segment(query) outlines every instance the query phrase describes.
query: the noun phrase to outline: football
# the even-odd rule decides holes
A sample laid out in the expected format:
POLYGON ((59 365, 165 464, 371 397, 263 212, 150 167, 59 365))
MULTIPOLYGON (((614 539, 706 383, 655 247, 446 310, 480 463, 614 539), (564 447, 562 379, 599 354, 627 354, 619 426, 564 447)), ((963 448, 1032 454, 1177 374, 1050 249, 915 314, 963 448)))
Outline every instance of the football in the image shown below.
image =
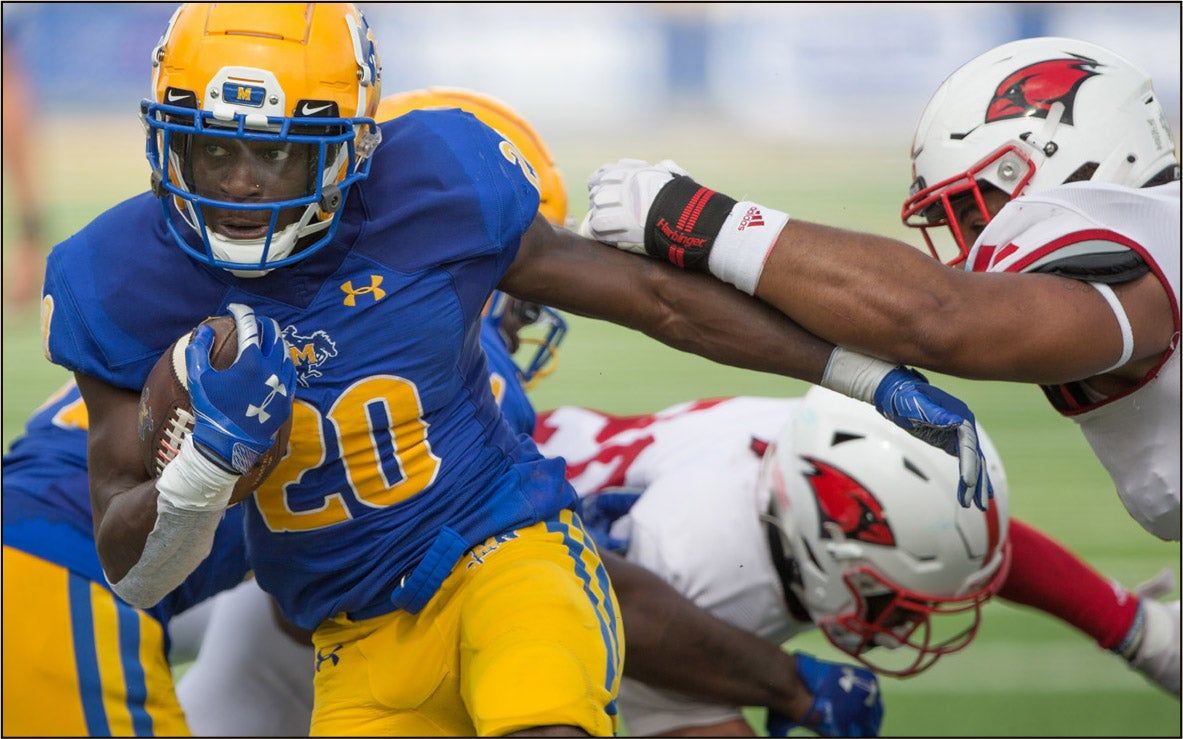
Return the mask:
MULTIPOLYGON (((195 419, 188 390, 185 351, 194 332, 189 332, 181 337, 163 353, 150 372, 141 393, 138 421, 138 431, 145 468, 152 477, 158 477, 166 464, 177 454, 182 439, 192 430, 195 419)), ((236 484, 229 505, 236 504, 253 493, 272 472, 286 450, 291 428, 291 417, 277 433, 275 443, 236 484)), ((210 353, 211 367, 223 371, 234 362, 237 352, 237 332, 233 317, 224 315, 206 319, 203 323, 211 326, 215 333, 210 353)))

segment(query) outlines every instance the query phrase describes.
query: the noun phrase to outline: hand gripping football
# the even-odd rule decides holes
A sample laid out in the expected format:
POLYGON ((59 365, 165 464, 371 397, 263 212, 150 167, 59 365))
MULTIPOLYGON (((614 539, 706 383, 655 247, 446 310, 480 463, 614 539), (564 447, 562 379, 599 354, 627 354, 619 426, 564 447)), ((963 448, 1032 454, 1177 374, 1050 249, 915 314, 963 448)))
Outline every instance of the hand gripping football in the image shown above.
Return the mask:
MULTIPOLYGON (((141 394, 139 409, 139 436, 142 456, 147 472, 154 478, 159 476, 164 467, 178 452, 182 439, 191 432, 195 420, 188 388, 185 352, 194 333, 190 332, 181 337, 163 353, 150 372, 141 394)), ((291 422, 291 417, 276 435, 275 444, 237 481, 230 500, 231 506, 252 494, 270 474, 287 451, 291 422)), ((213 369, 224 370, 234 363, 237 353, 237 333, 235 321, 231 316, 217 316, 202 321, 214 329, 215 335, 210 354, 210 362, 213 369)))

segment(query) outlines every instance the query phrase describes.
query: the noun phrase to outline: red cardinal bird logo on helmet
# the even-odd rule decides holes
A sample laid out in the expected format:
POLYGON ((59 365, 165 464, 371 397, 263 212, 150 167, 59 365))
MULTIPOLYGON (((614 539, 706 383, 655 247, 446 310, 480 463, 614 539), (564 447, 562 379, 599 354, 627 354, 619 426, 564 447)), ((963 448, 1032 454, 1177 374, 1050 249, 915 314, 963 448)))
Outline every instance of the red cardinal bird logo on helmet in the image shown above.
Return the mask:
POLYGON ((1076 93, 1084 81, 1099 74, 1097 68, 1102 66, 1092 59, 1074 55, 1070 58, 1052 59, 1031 64, 1012 73, 998 85, 988 106, 985 119, 987 123, 1024 116, 1046 118, 1053 103, 1060 102, 1065 106, 1061 122, 1071 126, 1073 122, 1073 104, 1076 93))
POLYGON ((842 471, 836 468, 809 456, 802 456, 814 469, 805 476, 813 490, 818 505, 820 533, 821 538, 832 538, 823 523, 830 522, 836 523, 847 538, 884 546, 896 546, 894 534, 883 514, 882 505, 863 485, 842 471))

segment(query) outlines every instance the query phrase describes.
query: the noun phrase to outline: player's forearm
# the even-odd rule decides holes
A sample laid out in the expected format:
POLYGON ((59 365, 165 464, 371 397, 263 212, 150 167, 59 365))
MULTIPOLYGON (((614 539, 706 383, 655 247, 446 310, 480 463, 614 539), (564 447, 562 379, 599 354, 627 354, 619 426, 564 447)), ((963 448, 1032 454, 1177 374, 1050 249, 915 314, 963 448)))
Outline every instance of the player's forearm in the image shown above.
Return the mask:
POLYGON ((948 278, 951 269, 893 239, 794 220, 785 227, 768 257, 756 289, 756 296, 781 310, 810 331, 839 345, 896 362, 945 370, 957 349, 957 338, 948 331, 960 303, 948 278))
POLYGON ((92 480, 92 507, 94 511, 94 529, 96 546, 100 561, 107 576, 113 582, 120 580, 140 558, 146 540, 156 523, 156 492, 154 481, 146 481, 117 494, 95 490, 96 481, 92 480))
POLYGON ((1117 331, 1101 332, 1116 325, 1101 297, 1086 283, 1049 275, 975 273, 949 268, 905 244, 887 238, 802 222, 790 222, 781 234, 764 268, 755 294, 800 322, 805 328, 834 343, 893 362, 917 366, 962 377, 1053 384, 1088 377, 1106 368, 1121 354, 1117 331), (1081 334, 1094 336, 1092 343, 1079 342, 1081 334))
POLYGON ((148 480, 117 494, 111 494, 101 489, 92 491, 92 500, 106 501, 93 506, 96 547, 104 573, 116 594, 136 607, 149 608, 177 587, 209 554, 223 511, 191 511, 179 509, 159 498, 156 480, 148 480))
POLYGON ((794 718, 800 718, 809 708, 811 698, 797 675, 793 658, 776 645, 718 619, 699 608, 658 577, 638 566, 613 555, 605 554, 604 560, 620 602, 628 649, 625 671, 628 676, 654 686, 672 690, 706 701, 739 706, 766 706, 794 718))
POLYGON ((747 369, 774 373, 815 383, 820 382, 834 345, 813 335, 780 313, 723 284, 662 268, 649 282, 660 305, 653 315, 639 314, 636 328, 676 348, 695 353, 718 362, 747 369))
POLYGON ((617 251, 562 230, 555 230, 539 219, 524 236, 517 259, 503 278, 500 288, 517 297, 636 329, 675 348, 738 367, 774 373, 813 382, 820 381, 833 347, 800 328, 778 311, 706 275, 685 273, 672 267, 617 251))
POLYGON ((640 251, 689 271, 708 272, 746 293, 755 295, 822 340, 895 363, 911 364, 972 378, 1052 383, 1085 378, 1114 366, 1125 356, 1114 318, 1102 312, 1111 296, 1069 294, 1075 280, 1039 275, 972 273, 950 269, 899 241, 790 219, 787 214, 754 202, 741 202, 699 184, 667 163, 651 166, 631 159, 598 169, 589 182, 590 211, 580 230, 628 251, 640 251), (1113 329, 1092 346, 1070 337, 1092 336, 1103 326, 1113 329))
POLYGON ((118 581, 108 579, 115 593, 132 605, 141 608, 151 608, 183 582, 210 553, 217 528, 223 516, 224 510, 189 510, 176 507, 160 496, 157 500, 157 515, 155 524, 145 540, 140 557, 118 581))

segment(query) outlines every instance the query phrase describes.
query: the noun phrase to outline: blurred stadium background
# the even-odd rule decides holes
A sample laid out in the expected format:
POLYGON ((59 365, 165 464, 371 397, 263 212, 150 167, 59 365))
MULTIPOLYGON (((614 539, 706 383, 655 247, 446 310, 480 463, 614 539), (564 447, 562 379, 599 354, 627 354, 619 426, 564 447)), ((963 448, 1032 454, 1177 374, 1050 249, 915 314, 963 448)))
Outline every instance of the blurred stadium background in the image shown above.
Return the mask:
MULTIPOLYGON (((643 5, 363 5, 380 41, 386 93, 430 85, 463 86, 498 95, 538 126, 566 175, 575 218, 583 215, 583 178, 602 162, 628 155, 653 160, 671 156, 702 180, 730 193, 776 205, 797 217, 915 240, 897 218, 908 183, 907 147, 916 118, 932 90, 956 66, 999 42, 1034 35, 1072 35, 1111 47, 1151 73, 1178 138, 1180 91, 1180 5, 1174 4, 643 5)), ((149 53, 173 10, 170 4, 53 4, 4 4, 4 52, 22 62, 30 87, 29 125, 49 244, 66 237, 109 206, 148 187, 137 103, 147 89, 149 53)), ((887 715, 883 733, 901 735, 1181 735, 1180 707, 1079 634, 1038 614, 994 602, 975 645, 911 681, 884 680, 887 715)), ((1181 547, 1148 537, 1124 512, 1105 473, 1072 423, 1057 417, 1035 387, 933 378, 971 404, 996 441, 1009 471, 1013 513, 1043 528, 1082 554, 1099 569, 1130 587, 1169 566, 1178 578, 1181 547)), ((532 396, 540 408, 577 403, 616 412, 643 412, 692 398, 741 394, 800 394, 805 384, 712 365, 611 326, 575 318, 557 371, 532 396)), ((3 318, 3 441, 6 449, 32 411, 68 374, 43 360, 35 312, 6 309, 3 318)), ((20 205, 4 187, 4 258, 8 262, 20 205)), ((816 634, 793 644, 833 659, 838 655, 816 634)), ((136 235, 128 234, 127 259, 136 259, 136 235)))

